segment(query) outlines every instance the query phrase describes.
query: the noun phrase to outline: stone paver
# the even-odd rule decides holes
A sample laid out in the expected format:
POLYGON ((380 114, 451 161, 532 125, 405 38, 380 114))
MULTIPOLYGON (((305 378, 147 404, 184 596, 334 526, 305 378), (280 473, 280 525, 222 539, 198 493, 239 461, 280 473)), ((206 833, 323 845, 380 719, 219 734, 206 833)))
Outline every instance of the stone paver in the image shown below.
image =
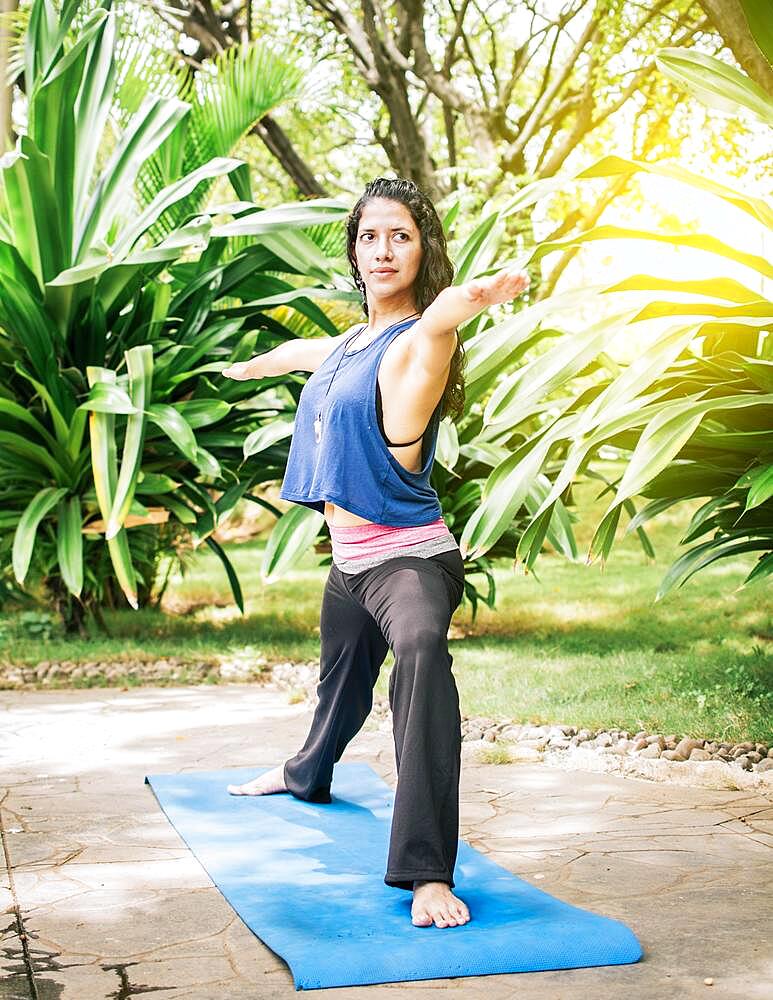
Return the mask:
MULTIPOLYGON (((174 831, 143 780, 145 774, 275 764, 297 750, 312 718, 308 707, 288 704, 287 694, 251 685, 0 693, 0 785, 3 850, 0 860, 0 1000, 24 1000, 36 996, 61 1000, 105 1000, 150 994, 170 1000, 276 1000, 296 995, 288 967, 241 923, 174 831)), ((542 764, 483 765, 475 762, 475 749, 465 745, 461 805, 461 836, 503 867, 567 901, 626 922, 641 940, 646 956, 634 965, 501 976, 471 977, 314 991, 321 999, 436 998, 440 989, 471 1000, 564 1000, 587 996, 600 1000, 694 1000, 764 1000, 773 995, 773 967, 765 930, 773 899, 773 802, 763 794, 666 785, 601 773, 568 772, 542 764)), ((395 781, 392 736, 371 719, 348 748, 343 760, 366 760, 392 787, 395 781)))

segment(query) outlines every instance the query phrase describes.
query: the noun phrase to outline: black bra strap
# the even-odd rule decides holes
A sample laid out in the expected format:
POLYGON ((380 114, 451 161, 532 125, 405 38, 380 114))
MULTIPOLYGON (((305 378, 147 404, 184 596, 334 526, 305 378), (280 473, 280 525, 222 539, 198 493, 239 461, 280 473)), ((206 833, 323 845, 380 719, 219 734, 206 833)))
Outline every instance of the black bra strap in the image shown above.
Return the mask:
POLYGON ((428 422, 427 427, 417 438, 410 442, 398 444, 390 441, 387 437, 384 431, 383 424, 382 401, 380 387, 377 378, 376 383, 376 406, 379 429, 386 443, 391 447, 405 447, 413 444, 421 440, 424 436, 431 420, 428 422))

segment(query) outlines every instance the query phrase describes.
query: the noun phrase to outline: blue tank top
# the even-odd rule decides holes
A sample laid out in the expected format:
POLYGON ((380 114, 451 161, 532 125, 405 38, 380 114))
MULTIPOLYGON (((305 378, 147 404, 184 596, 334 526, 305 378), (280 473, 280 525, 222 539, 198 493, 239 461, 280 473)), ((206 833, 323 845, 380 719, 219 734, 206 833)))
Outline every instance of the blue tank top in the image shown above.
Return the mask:
POLYGON ((393 526, 417 526, 432 523, 442 514, 437 492, 429 483, 436 447, 442 399, 438 402, 423 436, 421 469, 416 473, 406 470, 390 451, 379 430, 376 406, 377 377, 381 359, 392 341, 416 322, 416 317, 388 327, 366 346, 353 352, 344 353, 351 338, 347 338, 306 381, 299 398, 287 465, 279 496, 324 513, 325 501, 332 502, 357 515, 378 524, 393 526), (319 409, 322 413, 322 431, 320 443, 315 440, 314 421, 319 409), (329 392, 328 387, 338 364, 338 370, 329 392))

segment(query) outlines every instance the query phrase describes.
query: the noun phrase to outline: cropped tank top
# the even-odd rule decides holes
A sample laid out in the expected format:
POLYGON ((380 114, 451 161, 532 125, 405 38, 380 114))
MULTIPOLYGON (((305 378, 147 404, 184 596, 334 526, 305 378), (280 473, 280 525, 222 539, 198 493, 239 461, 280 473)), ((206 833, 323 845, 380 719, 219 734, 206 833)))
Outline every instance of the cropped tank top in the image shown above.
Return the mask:
POLYGON ((381 431, 381 422, 377 409, 377 380, 380 363, 389 344, 417 321, 415 317, 389 326, 363 348, 344 354, 351 337, 336 348, 307 380, 300 394, 285 474, 280 490, 280 497, 324 513, 325 501, 332 502, 365 519, 386 526, 414 526, 431 524, 442 515, 437 492, 429 483, 436 448, 442 399, 437 405, 424 432, 419 472, 410 472, 392 455, 381 431), (321 441, 315 441, 314 422, 318 410, 322 415, 321 441))

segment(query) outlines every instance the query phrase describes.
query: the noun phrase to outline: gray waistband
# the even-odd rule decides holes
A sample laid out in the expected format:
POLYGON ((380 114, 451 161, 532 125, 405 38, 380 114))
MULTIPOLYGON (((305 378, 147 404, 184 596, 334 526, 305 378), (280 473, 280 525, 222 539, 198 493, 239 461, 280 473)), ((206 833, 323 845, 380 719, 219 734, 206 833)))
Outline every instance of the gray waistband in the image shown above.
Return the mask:
POLYGON ((334 549, 333 561, 337 568, 342 572, 353 574, 380 564, 392 558, 408 555, 424 558, 443 552, 458 548, 458 544, 450 530, 447 535, 443 535, 410 545, 401 546, 380 554, 362 559, 339 559, 334 549))

